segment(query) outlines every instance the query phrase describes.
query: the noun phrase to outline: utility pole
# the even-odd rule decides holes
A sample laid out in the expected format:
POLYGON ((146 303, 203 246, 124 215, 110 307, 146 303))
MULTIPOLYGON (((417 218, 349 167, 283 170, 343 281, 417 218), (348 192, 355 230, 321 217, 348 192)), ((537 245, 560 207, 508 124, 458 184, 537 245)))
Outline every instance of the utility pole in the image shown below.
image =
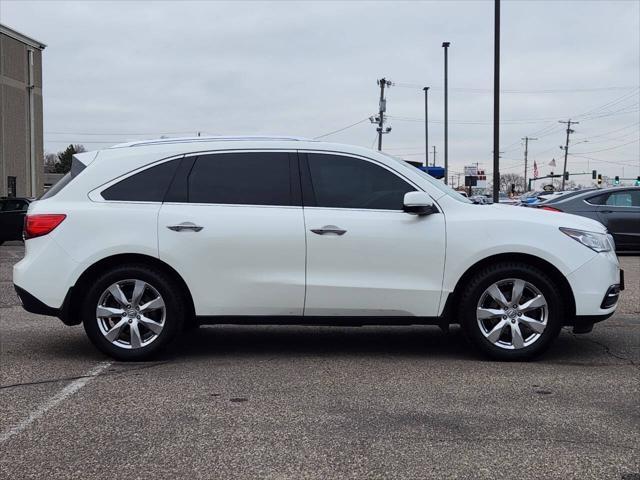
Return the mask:
MULTIPOLYGON (((529 140, 538 140, 537 138, 525 137, 521 139, 525 141, 524 160, 524 185, 526 189, 527 187, 527 182, 528 164, 527 166, 528 160, 528 144, 529 140)), ((529 190, 531 189, 527 189, 527 191, 529 190)))
POLYGON ((426 151, 425 160, 425 166, 428 166, 428 147, 429 143, 428 132, 428 91, 430 87, 424 87, 423 89, 425 93, 425 153, 426 151))
POLYGON ((494 98, 493 133, 493 200, 496 205, 499 201, 500 182, 499 159, 499 122, 500 112, 499 108, 500 82, 500 0, 494 0, 494 90, 493 94, 494 98))
POLYGON ((571 124, 579 124, 579 122, 571 121, 570 119, 567 121, 559 121, 559 123, 567 124, 566 135, 566 140, 564 148, 561 146, 560 148, 564 150, 564 163, 562 179, 562 185, 561 190, 564 191, 565 187, 565 180, 567 169, 567 162, 569 142, 569 137, 571 133, 575 133, 575 131, 571 129, 571 124))
POLYGON ((443 42, 442 46, 444 49, 444 176, 445 184, 447 184, 448 170, 448 49, 450 45, 450 42, 443 42))
POLYGON ((435 168, 436 164, 436 147, 434 144, 433 149, 433 165, 435 168))
POLYGON ((380 87, 379 110, 378 125, 377 129, 378 135, 378 151, 382 151, 382 137, 383 133, 389 133, 392 129, 389 127, 385 130, 383 126, 385 122, 386 100, 384 96, 385 87, 391 86, 392 82, 383 78, 377 81, 377 82, 380 87))

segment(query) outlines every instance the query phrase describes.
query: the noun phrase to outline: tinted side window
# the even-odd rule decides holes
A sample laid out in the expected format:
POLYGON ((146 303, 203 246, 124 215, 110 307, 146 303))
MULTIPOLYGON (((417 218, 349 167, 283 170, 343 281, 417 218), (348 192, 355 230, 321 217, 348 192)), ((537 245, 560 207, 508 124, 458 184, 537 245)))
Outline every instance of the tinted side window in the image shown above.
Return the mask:
POLYGON ((289 158, 289 154, 285 152, 247 152, 245 153, 226 153, 206 155, 198 157, 191 171, 188 182, 189 202, 195 203, 262 205, 292 205, 289 158))
POLYGON ((133 201, 145 201, 162 202, 166 191, 172 179, 180 160, 176 159, 146 169, 123 180, 113 185, 101 193, 102 197, 108 200, 133 201))
POLYGON ((606 194, 602 194, 587 198, 586 201, 594 205, 602 205, 606 204, 609 195, 608 193, 606 194))
POLYGON ((606 202, 606 205, 612 206, 633 207, 640 206, 640 191, 622 191, 620 192, 615 192, 610 194, 606 202))
POLYGON ((346 156, 326 154, 307 154, 308 163, 317 206, 327 207, 396 210, 403 210, 403 201, 405 193, 416 190, 412 186, 395 174, 379 166, 364 160, 346 156))
POLYGON ((55 195, 65 187, 69 183, 81 172, 87 167, 84 164, 74 157, 72 160, 71 170, 56 183, 39 197, 39 199, 44 199, 49 198, 55 195))

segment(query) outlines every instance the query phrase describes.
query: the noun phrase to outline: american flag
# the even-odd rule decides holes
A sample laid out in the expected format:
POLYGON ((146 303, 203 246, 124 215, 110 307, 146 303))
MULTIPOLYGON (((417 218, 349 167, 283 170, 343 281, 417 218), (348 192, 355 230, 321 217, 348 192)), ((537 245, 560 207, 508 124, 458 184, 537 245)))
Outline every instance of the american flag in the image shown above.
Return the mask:
POLYGON ((537 178, 539 173, 538 168, 536 161, 534 161, 533 170, 534 178, 537 178))

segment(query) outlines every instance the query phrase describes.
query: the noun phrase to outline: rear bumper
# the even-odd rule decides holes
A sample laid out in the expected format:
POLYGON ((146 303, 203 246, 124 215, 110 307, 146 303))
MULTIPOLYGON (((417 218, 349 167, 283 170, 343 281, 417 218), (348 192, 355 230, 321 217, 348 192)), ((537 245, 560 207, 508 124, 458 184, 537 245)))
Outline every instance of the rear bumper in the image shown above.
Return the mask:
POLYGON ((51 316, 58 316, 59 312, 59 309, 51 307, 47 305, 25 290, 15 285, 14 286, 15 290, 22 303, 24 309, 29 312, 37 314, 51 316))
POLYGON ((14 284, 15 291, 20 299, 23 307, 28 312, 42 315, 58 317, 65 325, 75 325, 79 323, 73 318, 72 318, 70 314, 69 304, 73 289, 69 289, 61 307, 59 308, 50 307, 30 293, 18 286, 14 284))

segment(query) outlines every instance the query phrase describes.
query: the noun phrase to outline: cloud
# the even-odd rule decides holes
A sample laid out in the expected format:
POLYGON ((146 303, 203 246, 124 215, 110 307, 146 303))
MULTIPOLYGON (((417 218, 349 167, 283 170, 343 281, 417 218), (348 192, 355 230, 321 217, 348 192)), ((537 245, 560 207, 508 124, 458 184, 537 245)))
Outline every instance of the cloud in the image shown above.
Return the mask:
MULTIPOLYGON (((83 143, 92 149, 123 141, 169 134, 234 134, 283 133, 314 137, 353 123, 376 112, 378 91, 375 79, 385 76, 398 84, 388 90, 388 112, 393 131, 383 139, 386 150, 422 160, 424 148, 424 109, 422 85, 430 85, 430 142, 443 152, 442 41, 450 41, 450 164, 458 172, 466 163, 479 162, 490 168, 492 146, 493 2, 67 2, 3 1, 0 7, 2 22, 49 45, 44 53, 45 148, 54 151, 69 143, 83 143)), ((574 148, 575 153, 612 148, 639 137, 638 88, 640 84, 640 6, 639 2, 509 1, 502 2, 502 88, 510 92, 501 96, 503 167, 513 172, 523 168, 521 136, 539 136, 530 146, 530 158, 545 166, 553 156, 559 158, 565 132, 558 121, 592 110, 576 128, 575 138, 592 139, 574 148), (624 99, 611 107, 593 110, 618 98, 624 99), (618 133, 594 137, 618 129, 618 133)), ((636 143, 592 154, 599 160, 571 157, 570 171, 596 168, 610 175, 640 175, 640 144, 636 143)), ((326 138, 337 141, 372 146, 376 128, 366 122, 326 138)))

